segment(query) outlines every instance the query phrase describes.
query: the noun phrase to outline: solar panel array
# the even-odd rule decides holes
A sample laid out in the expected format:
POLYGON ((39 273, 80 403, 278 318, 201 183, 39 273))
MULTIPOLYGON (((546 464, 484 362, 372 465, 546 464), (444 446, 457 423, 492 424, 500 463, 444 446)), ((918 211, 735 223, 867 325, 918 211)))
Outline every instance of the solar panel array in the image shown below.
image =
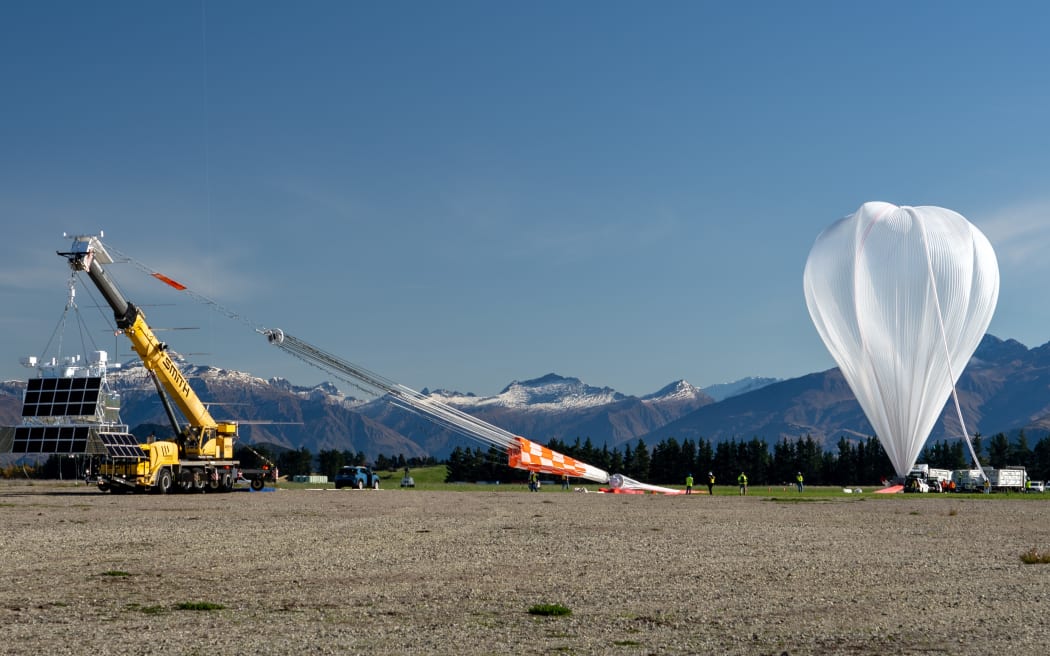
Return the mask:
POLYGON ((139 445, 137 438, 133 435, 125 433, 111 433, 99 432, 98 436, 104 445, 109 456, 116 458, 130 458, 141 459, 145 457, 145 453, 139 445))
POLYGON ((95 415, 100 395, 102 378, 98 377, 76 377, 72 378, 39 378, 29 379, 22 410, 22 417, 54 417, 95 415))
POLYGON ((38 454, 53 453, 62 454, 85 453, 87 450, 90 426, 21 426, 15 427, 15 433, 11 453, 34 453, 38 454))

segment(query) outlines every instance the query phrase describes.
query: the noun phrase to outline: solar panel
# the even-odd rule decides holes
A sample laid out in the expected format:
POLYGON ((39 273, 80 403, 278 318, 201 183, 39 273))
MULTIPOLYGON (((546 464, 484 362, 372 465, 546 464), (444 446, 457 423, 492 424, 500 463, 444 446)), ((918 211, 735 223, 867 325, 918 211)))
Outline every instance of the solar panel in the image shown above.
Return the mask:
POLYGON ((98 407, 102 381, 102 377, 76 377, 72 378, 37 378, 28 380, 22 410, 22 417, 54 417, 95 415, 98 407))
POLYGON ((90 426, 54 425, 47 426, 16 426, 11 452, 27 454, 79 454, 87 452, 90 426))
POLYGON ((129 458, 142 459, 146 457, 135 436, 127 433, 108 433, 99 431, 98 436, 105 447, 108 455, 114 458, 129 458))

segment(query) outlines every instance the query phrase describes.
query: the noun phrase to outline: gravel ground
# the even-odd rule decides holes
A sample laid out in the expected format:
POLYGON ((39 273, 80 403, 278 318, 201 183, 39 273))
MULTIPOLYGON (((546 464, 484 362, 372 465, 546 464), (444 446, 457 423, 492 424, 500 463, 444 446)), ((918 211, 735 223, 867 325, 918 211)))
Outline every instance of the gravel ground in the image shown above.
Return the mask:
POLYGON ((735 497, 602 495, 552 491, 435 492, 408 490, 237 492, 223 495, 113 496, 92 489, 0 482, 0 624, 5 654, 511 654, 985 654, 1006 649, 1012 654, 1050 653, 1050 565, 1024 565, 1019 556, 1030 549, 1050 550, 1050 501, 1011 498, 967 499, 930 495, 872 495, 800 502, 797 495, 735 497), (527 612, 535 604, 562 604, 573 611, 569 617, 537 617, 527 612), (179 610, 188 601, 222 605, 214 610, 179 610))

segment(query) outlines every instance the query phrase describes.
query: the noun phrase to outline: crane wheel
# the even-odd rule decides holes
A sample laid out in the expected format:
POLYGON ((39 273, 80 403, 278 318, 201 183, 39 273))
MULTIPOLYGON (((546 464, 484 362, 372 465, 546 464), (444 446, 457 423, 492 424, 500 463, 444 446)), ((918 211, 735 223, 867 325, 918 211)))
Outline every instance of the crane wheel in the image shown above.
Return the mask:
POLYGON ((263 489, 264 485, 264 481, 260 478, 253 478, 251 482, 250 486, 252 490, 259 491, 263 489))
POLYGON ((233 489, 234 485, 233 477, 229 473, 225 473, 222 478, 222 491, 228 492, 233 489))
POLYGON ((173 483, 170 470, 166 469, 162 469, 158 474, 156 483, 154 487, 154 492, 158 494, 167 494, 171 491, 173 483))

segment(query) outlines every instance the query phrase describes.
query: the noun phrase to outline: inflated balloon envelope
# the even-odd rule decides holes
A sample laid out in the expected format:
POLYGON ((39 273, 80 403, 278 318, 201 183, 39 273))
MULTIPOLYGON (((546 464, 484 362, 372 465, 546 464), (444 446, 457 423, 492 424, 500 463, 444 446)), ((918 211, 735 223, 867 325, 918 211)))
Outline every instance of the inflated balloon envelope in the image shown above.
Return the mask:
POLYGON ((996 255, 984 234, 957 212, 935 206, 901 207, 882 202, 867 202, 853 214, 836 222, 818 236, 806 262, 804 284, 807 306, 817 330, 856 397, 899 476, 904 477, 912 467, 949 397, 953 396, 962 436, 970 444, 954 387, 989 326, 998 298, 999 276, 996 255))

